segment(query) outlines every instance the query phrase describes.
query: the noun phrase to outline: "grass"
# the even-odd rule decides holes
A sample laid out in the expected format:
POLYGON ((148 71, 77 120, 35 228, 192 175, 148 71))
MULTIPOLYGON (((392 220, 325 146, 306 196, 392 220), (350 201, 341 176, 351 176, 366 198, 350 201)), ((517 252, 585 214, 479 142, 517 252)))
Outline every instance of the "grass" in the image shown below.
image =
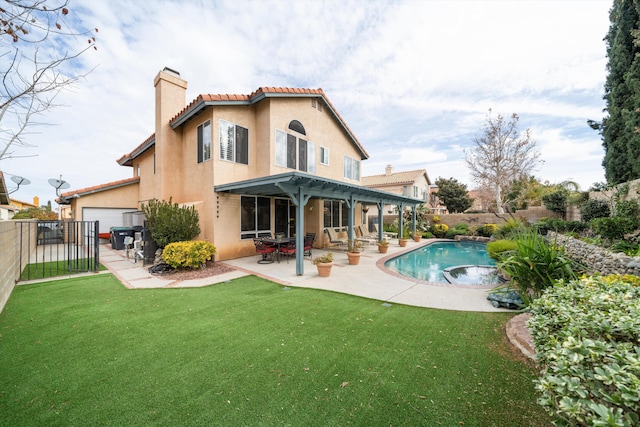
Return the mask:
MULTIPOLYGON (((67 260, 63 260, 47 262, 31 263, 26 266, 21 273, 20 280, 29 280, 44 279, 73 274, 81 272, 89 272, 93 270, 95 264, 93 258, 83 258, 85 259, 67 260)), ((106 267, 99 263, 98 270, 101 271, 106 270, 106 267)))
POLYGON ((417 426, 542 426, 551 423, 536 402, 532 380, 537 372, 512 354, 502 336, 502 329, 510 314, 458 312, 394 305, 387 307, 378 301, 309 289, 289 289, 253 276, 206 288, 126 290, 111 274, 18 286, 0 317, 0 426, 162 425, 337 426, 417 426))

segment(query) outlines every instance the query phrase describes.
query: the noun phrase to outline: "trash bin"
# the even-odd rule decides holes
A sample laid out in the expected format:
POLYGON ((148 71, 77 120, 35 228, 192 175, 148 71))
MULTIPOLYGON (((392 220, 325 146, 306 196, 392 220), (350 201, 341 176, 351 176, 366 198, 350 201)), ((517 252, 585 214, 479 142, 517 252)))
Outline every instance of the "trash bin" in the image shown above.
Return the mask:
POLYGON ((134 237, 134 229, 129 227, 111 227, 111 237, 112 249, 123 250, 125 247, 124 243, 125 237, 134 237))

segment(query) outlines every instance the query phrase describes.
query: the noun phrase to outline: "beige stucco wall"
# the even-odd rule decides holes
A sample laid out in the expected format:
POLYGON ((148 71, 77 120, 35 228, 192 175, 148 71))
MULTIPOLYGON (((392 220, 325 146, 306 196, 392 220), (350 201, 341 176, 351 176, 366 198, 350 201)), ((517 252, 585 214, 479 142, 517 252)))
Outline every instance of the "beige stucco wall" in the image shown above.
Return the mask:
POLYGON ((22 270, 21 258, 25 266, 29 258, 28 248, 36 248, 36 237, 37 233, 33 231, 29 233, 29 227, 25 226, 21 227, 21 223, 28 222, 33 222, 35 228, 36 220, 30 221, 0 221, 0 313, 8 301, 22 270), (25 244, 21 245, 17 244, 22 240, 25 244), (19 253, 22 246, 22 254, 19 253), (31 238, 31 242, 27 241, 31 238))

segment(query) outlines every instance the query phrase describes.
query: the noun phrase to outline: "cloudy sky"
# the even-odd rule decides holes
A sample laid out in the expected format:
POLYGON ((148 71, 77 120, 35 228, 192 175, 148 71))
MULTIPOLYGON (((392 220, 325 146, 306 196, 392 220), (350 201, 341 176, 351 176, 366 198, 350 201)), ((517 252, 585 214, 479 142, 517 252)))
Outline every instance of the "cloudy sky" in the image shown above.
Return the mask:
MULTIPOLYGON (((431 179, 453 177, 473 187, 463 153, 481 133, 488 113, 520 116, 520 129, 530 128, 545 164, 534 175, 552 183, 573 179, 585 190, 592 184, 603 180, 601 137, 587 126, 587 119, 602 119, 606 56, 604 38, 608 30, 612 0, 500 0, 317 1, 105 0, 70 0, 69 26, 80 21, 85 28, 99 27, 97 51, 87 51, 82 57, 84 67, 94 69, 78 85, 58 96, 59 107, 40 120, 51 124, 27 141, 38 146, 18 153, 37 157, 6 159, 0 165, 5 175, 20 175, 32 181, 11 196, 26 202, 39 195, 42 204, 55 199, 55 191, 46 180, 61 177, 76 189, 131 177, 133 169, 119 166, 115 160, 132 150, 154 132, 154 102, 153 77, 166 66, 179 71, 188 84, 187 103, 199 94, 234 93, 248 94, 262 86, 322 88, 371 156, 363 164, 363 175, 381 174, 388 163, 398 170, 426 169, 431 179)), ((16 186, 8 180, 10 192, 16 186)))

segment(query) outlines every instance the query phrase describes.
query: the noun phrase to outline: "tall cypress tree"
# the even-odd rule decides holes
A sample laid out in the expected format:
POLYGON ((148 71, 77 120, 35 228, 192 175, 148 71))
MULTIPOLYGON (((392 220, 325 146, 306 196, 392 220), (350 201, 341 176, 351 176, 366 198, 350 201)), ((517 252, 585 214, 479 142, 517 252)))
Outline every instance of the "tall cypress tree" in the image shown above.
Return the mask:
POLYGON ((616 184, 640 177, 640 103, 640 47, 633 35, 639 27, 640 0, 614 0, 610 15, 610 30, 605 38, 607 49, 608 63, 607 67, 608 73, 605 85, 605 94, 608 116, 603 119, 602 126, 603 145, 605 150, 605 156, 603 162, 607 183, 616 184))

